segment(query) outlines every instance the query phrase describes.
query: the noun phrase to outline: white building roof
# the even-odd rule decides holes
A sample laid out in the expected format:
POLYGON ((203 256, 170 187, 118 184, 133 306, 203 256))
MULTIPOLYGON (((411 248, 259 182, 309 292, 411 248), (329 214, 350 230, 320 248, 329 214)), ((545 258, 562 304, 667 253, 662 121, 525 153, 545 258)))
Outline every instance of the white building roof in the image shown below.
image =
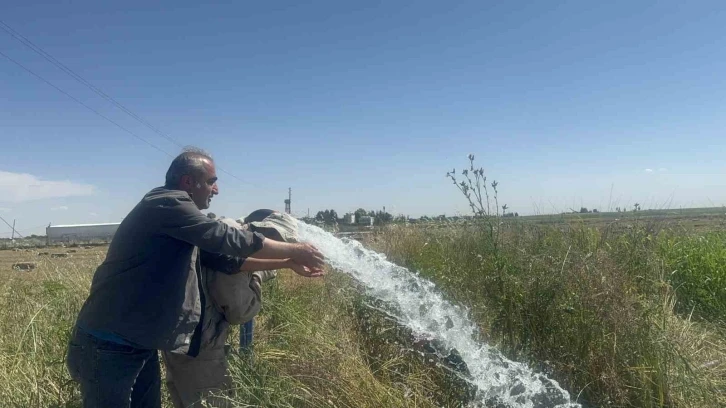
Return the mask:
POLYGON ((100 226, 109 226, 120 225, 120 221, 115 223, 106 223, 86 224, 82 224, 62 225, 51 225, 46 228, 53 228, 74 227, 79 227, 100 226))

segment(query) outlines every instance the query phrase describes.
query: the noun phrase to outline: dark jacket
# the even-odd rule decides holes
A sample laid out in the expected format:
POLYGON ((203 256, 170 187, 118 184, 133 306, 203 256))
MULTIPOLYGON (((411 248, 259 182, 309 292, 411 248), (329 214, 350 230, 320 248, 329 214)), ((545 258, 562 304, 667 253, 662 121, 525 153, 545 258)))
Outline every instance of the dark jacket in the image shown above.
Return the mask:
POLYGON ((95 271, 89 296, 79 313, 77 324, 84 329, 114 334, 142 348, 172 351, 196 355, 201 333, 200 322, 204 308, 204 293, 200 292, 201 276, 199 249, 212 253, 227 255, 230 272, 234 272, 235 259, 249 256, 261 248, 264 237, 259 234, 232 228, 222 222, 208 218, 200 212, 186 192, 159 187, 149 192, 121 223, 111 243, 105 260, 95 271))

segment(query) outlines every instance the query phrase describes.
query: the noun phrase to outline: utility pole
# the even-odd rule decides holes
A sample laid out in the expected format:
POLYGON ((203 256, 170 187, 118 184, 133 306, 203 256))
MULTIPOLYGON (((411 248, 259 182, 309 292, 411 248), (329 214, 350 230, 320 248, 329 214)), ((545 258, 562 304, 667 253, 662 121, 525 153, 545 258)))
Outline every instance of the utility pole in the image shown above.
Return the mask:
POLYGON ((14 218, 13 223, 11 235, 11 246, 14 246, 14 239, 15 229, 16 221, 14 218))
POLYGON ((289 188, 288 194, 288 199, 285 200, 285 211, 287 214, 291 214, 291 188, 289 188))

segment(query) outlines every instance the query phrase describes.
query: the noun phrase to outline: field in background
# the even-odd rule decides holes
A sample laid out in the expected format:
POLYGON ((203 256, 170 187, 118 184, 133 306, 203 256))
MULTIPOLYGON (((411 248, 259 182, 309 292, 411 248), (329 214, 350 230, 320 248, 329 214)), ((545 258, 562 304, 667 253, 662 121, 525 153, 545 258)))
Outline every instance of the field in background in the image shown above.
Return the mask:
MULTIPOLYGON (((643 211, 636 214, 592 214, 502 219, 495 238, 486 224, 471 221, 437 222, 379 228, 365 238, 367 245, 434 281, 449 298, 467 306, 485 338, 510 356, 552 376, 587 406, 636 407, 726 407, 726 238, 720 213, 653 214, 643 211)), ((455 407, 468 400, 472 391, 450 371, 439 367, 424 345, 412 343, 408 333, 365 305, 358 289, 345 275, 333 273, 320 280, 307 280, 285 273, 264 287, 264 308, 257 322, 255 361, 235 356, 232 369, 237 387, 236 403, 240 406, 289 407, 455 407)), ((105 247, 0 250, 0 406, 25 407, 79 407, 77 388, 68 378, 63 361, 69 329, 87 293, 93 271, 103 258, 105 247), (34 271, 15 271, 10 268, 18 260, 38 263, 34 271), (66 258, 49 258, 50 253, 66 253, 66 258)))
POLYGON ((686 231, 712 231, 717 229, 726 230, 726 207, 713 207, 711 208, 696 208, 649 210, 622 212, 578 213, 571 213, 555 215, 540 215, 520 217, 524 221, 542 224, 562 224, 581 223, 593 227, 603 227, 614 222, 638 220, 642 222, 659 223, 666 223, 673 227, 679 227, 686 231))

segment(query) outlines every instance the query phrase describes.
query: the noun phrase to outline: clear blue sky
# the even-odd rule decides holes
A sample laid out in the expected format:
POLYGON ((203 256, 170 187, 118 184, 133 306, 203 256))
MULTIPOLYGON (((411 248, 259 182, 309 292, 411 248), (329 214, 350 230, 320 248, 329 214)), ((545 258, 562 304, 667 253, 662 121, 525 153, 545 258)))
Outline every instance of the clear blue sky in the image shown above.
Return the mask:
MULTIPOLYGON (((293 210, 297 215, 333 207, 340 214, 361 207, 411 215, 467 213, 467 204, 445 177, 446 170, 463 168, 472 152, 489 177, 500 182, 500 200, 522 214, 555 212, 582 206, 604 210, 610 206, 677 207, 726 205, 726 114, 726 3, 669 1, 559 2, 369 2, 234 2, 230 5, 195 2, 65 2, 5 1, 0 19, 108 94, 178 141, 207 149, 215 156, 218 166, 242 179, 244 183, 220 172, 220 193, 210 210, 237 217, 262 206, 282 209, 288 186, 293 188, 293 210)), ((18 230, 31 232, 46 224, 120 221, 146 191, 160 184, 171 158, 116 128, 0 55, 0 216, 18 220, 18 230)), ((0 50, 79 99, 168 152, 176 154, 179 148, 144 127, 0 30, 0 50)))

